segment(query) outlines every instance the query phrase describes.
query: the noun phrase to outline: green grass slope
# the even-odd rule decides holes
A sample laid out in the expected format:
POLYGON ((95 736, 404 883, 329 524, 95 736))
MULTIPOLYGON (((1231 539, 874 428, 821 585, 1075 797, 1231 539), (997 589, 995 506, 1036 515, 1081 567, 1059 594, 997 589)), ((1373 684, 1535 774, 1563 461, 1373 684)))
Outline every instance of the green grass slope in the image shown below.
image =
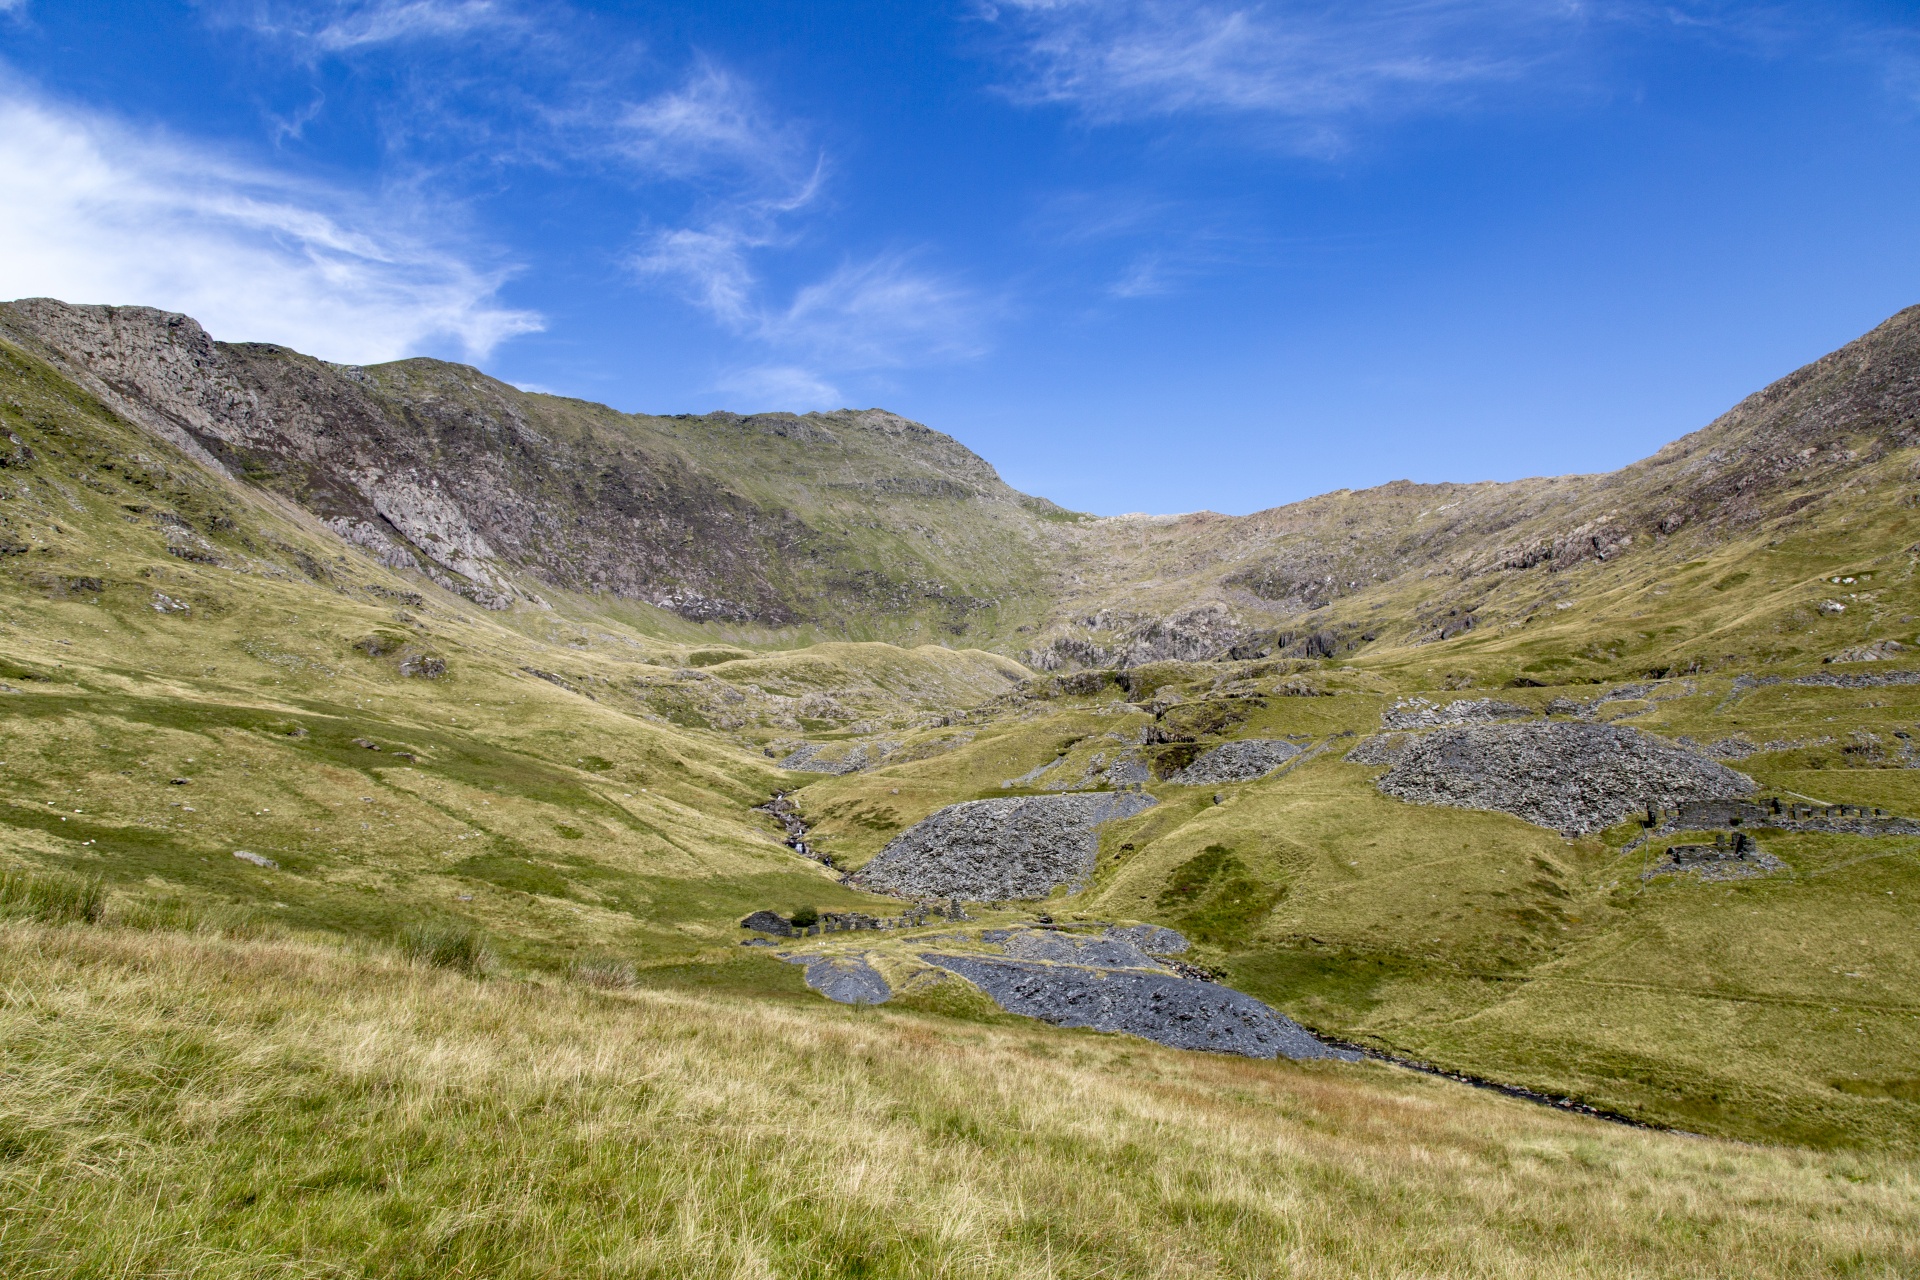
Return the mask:
POLYGON ((1380 1067, 1260 1062, 1170 1051, 1134 1040, 716 991, 598 990, 560 981, 479 981, 350 947, 1 923, 0 1274, 260 1276, 1008 1277, 1085 1280, 1100 1276, 1365 1277, 1898 1277, 1920 1269, 1920 1204, 1910 1163, 1886 1156, 1767 1148, 1614 1127, 1380 1067))

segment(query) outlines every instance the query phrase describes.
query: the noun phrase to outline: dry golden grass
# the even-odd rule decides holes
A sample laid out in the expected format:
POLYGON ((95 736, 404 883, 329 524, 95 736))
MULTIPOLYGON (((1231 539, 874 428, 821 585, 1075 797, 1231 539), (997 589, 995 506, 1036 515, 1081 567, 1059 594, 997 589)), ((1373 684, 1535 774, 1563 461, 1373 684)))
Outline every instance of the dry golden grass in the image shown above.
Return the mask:
POLYGON ((1750 1147, 1605 1125, 1378 1068, 1261 1063, 1168 1051, 1133 1040, 761 999, 474 980, 336 946, 9 922, 0 935, 0 1275, 841 1276, 1763 1277, 1920 1275, 1920 1178, 1899 1159, 1750 1147))

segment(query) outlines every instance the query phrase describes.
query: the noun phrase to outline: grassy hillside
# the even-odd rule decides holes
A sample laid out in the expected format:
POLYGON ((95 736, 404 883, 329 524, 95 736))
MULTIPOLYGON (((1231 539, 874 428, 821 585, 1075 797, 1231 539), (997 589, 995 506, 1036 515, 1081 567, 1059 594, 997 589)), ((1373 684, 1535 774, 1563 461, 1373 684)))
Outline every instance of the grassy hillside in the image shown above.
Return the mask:
MULTIPOLYGON (((675 568, 838 607, 865 599, 830 639, 795 621, 690 616, 573 572, 479 578, 357 538, 295 477, 150 415, 223 383, 160 361, 138 401, 27 341, 0 341, 0 1063, 0 1193, 42 1212, 0 1214, 0 1274, 263 1270, 287 1263, 366 1273, 1532 1275, 1911 1274, 1920 1063, 1920 838, 1758 830, 1778 871, 1735 883, 1646 874, 1669 844, 1629 823, 1572 840, 1504 813, 1405 804, 1346 754, 1409 700, 1477 699, 1640 728, 1723 758, 1771 795, 1920 816, 1920 685, 1860 678, 1920 671, 1912 448, 1886 376, 1911 335, 1881 333, 1874 396, 1854 395, 1844 359, 1765 396, 1631 476, 1330 497, 1244 521, 1082 522, 1021 499, 950 441, 885 415, 644 420, 504 389, 428 361, 347 373, 279 351, 225 349, 233 362, 368 385, 435 447, 515 421, 569 459, 646 455, 629 476, 735 472, 686 526, 700 552, 675 568), (1054 917, 1167 923, 1195 941, 1189 958, 1326 1034, 1714 1139, 1626 1131, 1383 1067, 1226 1061, 1015 1020, 918 958, 930 932, 833 935, 811 946, 868 955, 902 994, 882 1011, 831 1007, 774 957, 738 944, 751 909, 898 909, 789 849, 761 803, 789 790, 838 867, 857 868, 913 823, 958 800, 1103 788, 1118 761, 1148 769, 1155 808, 1104 829, 1092 883, 1044 903, 974 905, 974 927, 1054 917), (1304 753, 1260 781, 1183 787, 1168 776, 1220 742, 1279 737, 1304 753), (909 561, 948 591, 1017 584, 964 638, 936 626, 952 595, 889 596, 909 561), (733 515, 784 511, 833 543, 701 541, 733 515), (1356 584, 1314 595, 1257 541, 1279 527, 1356 584), (1720 503, 1659 532, 1681 480, 1720 503), (807 744, 846 774, 790 772, 779 763, 807 744), (1050 658, 1052 674, 967 643, 976 638, 1050 658), (1360 563, 1391 526, 1419 550, 1360 563)), ((564 525, 556 476, 503 446, 500 490, 564 525)), ((549 530, 553 563, 587 565, 612 545, 549 530)))
POLYGON ((1086 1277, 1119 1275, 1532 1277, 1899 1276, 1920 1268, 1918 1203, 1910 1165, 1885 1157, 1769 1149, 1606 1126, 1387 1069, 1253 1062, 1169 1051, 1142 1042, 792 1000, 466 979, 335 946, 0 924, 7 993, 0 1001, 0 1275, 472 1275, 1086 1277))

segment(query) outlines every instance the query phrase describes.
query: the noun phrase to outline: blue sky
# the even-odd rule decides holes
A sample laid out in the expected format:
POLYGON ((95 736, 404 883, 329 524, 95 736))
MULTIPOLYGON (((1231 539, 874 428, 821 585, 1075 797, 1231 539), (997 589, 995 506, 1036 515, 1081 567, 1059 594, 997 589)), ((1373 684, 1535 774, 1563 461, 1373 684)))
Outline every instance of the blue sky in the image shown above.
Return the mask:
POLYGON ((517 384, 654 412, 885 406, 958 436, 1020 487, 1090 512, 1258 509, 1338 487, 1610 469, 1644 455, 1920 297, 1920 6, 1871 0, 1763 3, 1525 0, 1299 3, 1294 0, 935 0, 931 3, 548 3, 543 0, 0 1, 0 295, 157 305, 194 313, 221 339, 278 341, 342 362, 430 354, 466 360, 517 384))

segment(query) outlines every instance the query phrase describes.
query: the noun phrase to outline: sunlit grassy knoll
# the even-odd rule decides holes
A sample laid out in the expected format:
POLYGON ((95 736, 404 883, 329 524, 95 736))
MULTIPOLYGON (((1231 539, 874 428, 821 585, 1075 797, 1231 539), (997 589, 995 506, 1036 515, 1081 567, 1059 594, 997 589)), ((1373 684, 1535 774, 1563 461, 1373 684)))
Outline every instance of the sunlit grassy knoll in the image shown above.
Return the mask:
POLYGON ((1383 1069, 1264 1063, 1166 1051, 1128 1039, 714 994, 475 981, 373 951, 18 923, 0 926, 7 982, 0 989, 0 1274, 382 1275, 933 1276, 1897 1276, 1920 1270, 1920 1190, 1908 1165, 1886 1158, 1745 1147, 1607 1126, 1383 1069))

